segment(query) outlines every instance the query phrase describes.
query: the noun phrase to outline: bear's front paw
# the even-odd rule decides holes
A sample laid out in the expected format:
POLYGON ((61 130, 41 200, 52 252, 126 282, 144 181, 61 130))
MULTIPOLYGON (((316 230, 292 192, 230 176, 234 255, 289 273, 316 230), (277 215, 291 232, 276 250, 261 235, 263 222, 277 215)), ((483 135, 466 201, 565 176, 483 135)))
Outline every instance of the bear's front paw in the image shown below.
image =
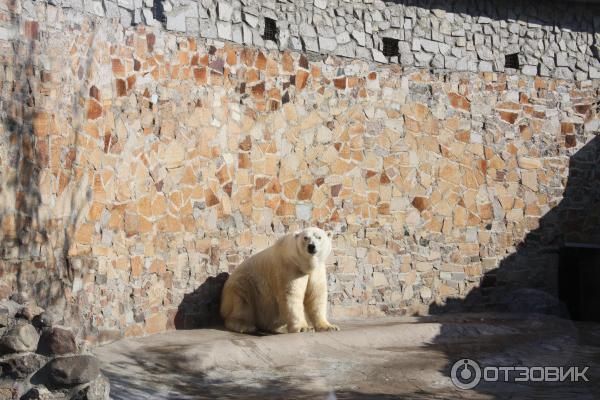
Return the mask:
POLYGON ((308 332, 314 331, 314 329, 313 329, 307 325, 295 325, 291 326, 288 326, 288 333, 308 332))
POLYGON ((337 325, 331 324, 326 324, 318 326, 316 328, 317 331, 339 331, 340 329, 337 325))

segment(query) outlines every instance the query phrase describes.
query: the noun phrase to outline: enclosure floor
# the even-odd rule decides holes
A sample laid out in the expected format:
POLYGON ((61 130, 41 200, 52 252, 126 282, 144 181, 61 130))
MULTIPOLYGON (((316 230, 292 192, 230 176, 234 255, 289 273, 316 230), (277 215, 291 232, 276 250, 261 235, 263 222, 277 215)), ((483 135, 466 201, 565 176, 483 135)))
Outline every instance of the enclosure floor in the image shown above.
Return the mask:
POLYGON ((111 382, 111 399, 213 399, 217 398, 254 399, 268 398, 285 399, 307 398, 322 399, 460 398, 475 399, 483 398, 600 399, 600 324, 571 322, 567 320, 536 315, 490 314, 456 314, 438 317, 369 319, 342 323, 340 332, 291 334, 267 336, 250 336, 212 329, 175 331, 139 338, 121 340, 95 349, 111 382), (461 358, 470 358, 485 366, 589 366, 586 376, 590 382, 546 383, 482 382, 473 390, 457 390, 449 379, 452 363, 461 358))

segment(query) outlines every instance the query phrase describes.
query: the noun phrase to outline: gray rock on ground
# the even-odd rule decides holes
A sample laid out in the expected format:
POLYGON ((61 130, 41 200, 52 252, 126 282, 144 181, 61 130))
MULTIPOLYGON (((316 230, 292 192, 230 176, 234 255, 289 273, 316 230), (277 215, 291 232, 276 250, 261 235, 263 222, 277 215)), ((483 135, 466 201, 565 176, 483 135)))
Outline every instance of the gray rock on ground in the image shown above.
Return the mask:
POLYGON ((72 388, 78 385, 86 384, 93 381, 101 375, 99 362, 94 356, 88 355, 74 355, 72 356, 58 357, 52 360, 31 378, 32 383, 36 384, 40 383, 52 390, 67 388, 72 388))
POLYGON ((39 339, 39 334, 33 325, 26 323, 19 323, 8 330, 0 339, 0 355, 14 353, 36 351, 39 339))
POLYGON ((37 352, 46 355, 62 355, 70 353, 74 353, 77 351, 77 347, 74 334, 69 330, 58 327, 54 327, 44 331, 41 336, 38 345, 37 352))
POLYGON ((15 353, 0 359, 0 376, 5 378, 16 379, 23 379, 39 369, 46 363, 47 358, 41 355, 33 353, 15 353))
POLYGON ((93 381, 86 385, 80 388, 76 388, 72 393, 71 400, 105 400, 109 399, 110 387, 110 382, 104 375, 100 374, 93 381))
POLYGON ((39 386, 32 388, 28 391, 22 396, 21 396, 20 400, 64 400, 68 399, 67 395, 63 392, 52 392, 43 386, 39 386))

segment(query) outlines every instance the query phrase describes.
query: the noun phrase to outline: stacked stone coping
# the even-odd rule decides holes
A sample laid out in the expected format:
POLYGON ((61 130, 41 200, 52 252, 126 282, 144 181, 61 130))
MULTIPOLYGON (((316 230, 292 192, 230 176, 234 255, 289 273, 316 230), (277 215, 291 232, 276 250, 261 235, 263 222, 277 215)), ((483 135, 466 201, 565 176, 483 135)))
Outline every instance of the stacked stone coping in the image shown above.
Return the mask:
MULTIPOLYGON (((166 30, 218 41, 227 41, 272 49, 301 51, 374 61, 380 63, 399 63, 403 66, 441 70, 481 72, 503 72, 581 80, 600 78, 600 5, 562 2, 496 1, 469 1, 435 2, 420 0, 385 2, 378 0, 306 0, 257 1, 171 0, 160 2, 154 0, 47 0, 52 4, 81 13, 116 19, 125 27, 138 24, 157 26, 163 25, 166 30), (278 41, 263 40, 265 18, 275 19, 278 29, 278 41), (398 56, 383 55, 384 38, 392 39, 392 46, 398 46, 398 56), (519 70, 505 68, 505 55, 518 54, 519 70)), ((24 2, 24 8, 31 7, 32 2, 24 2)))

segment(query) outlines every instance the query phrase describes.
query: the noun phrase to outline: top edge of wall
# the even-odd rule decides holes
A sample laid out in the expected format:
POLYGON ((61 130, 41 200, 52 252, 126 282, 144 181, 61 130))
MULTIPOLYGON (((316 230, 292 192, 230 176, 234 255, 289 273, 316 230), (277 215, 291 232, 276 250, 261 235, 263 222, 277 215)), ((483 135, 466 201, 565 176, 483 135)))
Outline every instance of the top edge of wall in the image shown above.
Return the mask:
MULTIPOLYGON (((217 42, 230 42, 274 50, 290 50, 316 55, 333 55, 344 58, 365 60, 385 64, 398 64, 404 67, 453 71, 518 73, 529 76, 538 76, 581 81, 600 78, 600 1, 561 1, 547 2, 460 0, 442 2, 427 0, 384 1, 376 0, 224 0, 41 0, 24 0, 17 4, 14 12, 25 18, 35 18, 36 8, 46 4, 60 8, 74 18, 85 15, 100 19, 114 19, 125 28, 137 25, 145 25, 182 35, 198 37, 217 42)), ((0 40, 5 36, 0 24, 0 40)))

